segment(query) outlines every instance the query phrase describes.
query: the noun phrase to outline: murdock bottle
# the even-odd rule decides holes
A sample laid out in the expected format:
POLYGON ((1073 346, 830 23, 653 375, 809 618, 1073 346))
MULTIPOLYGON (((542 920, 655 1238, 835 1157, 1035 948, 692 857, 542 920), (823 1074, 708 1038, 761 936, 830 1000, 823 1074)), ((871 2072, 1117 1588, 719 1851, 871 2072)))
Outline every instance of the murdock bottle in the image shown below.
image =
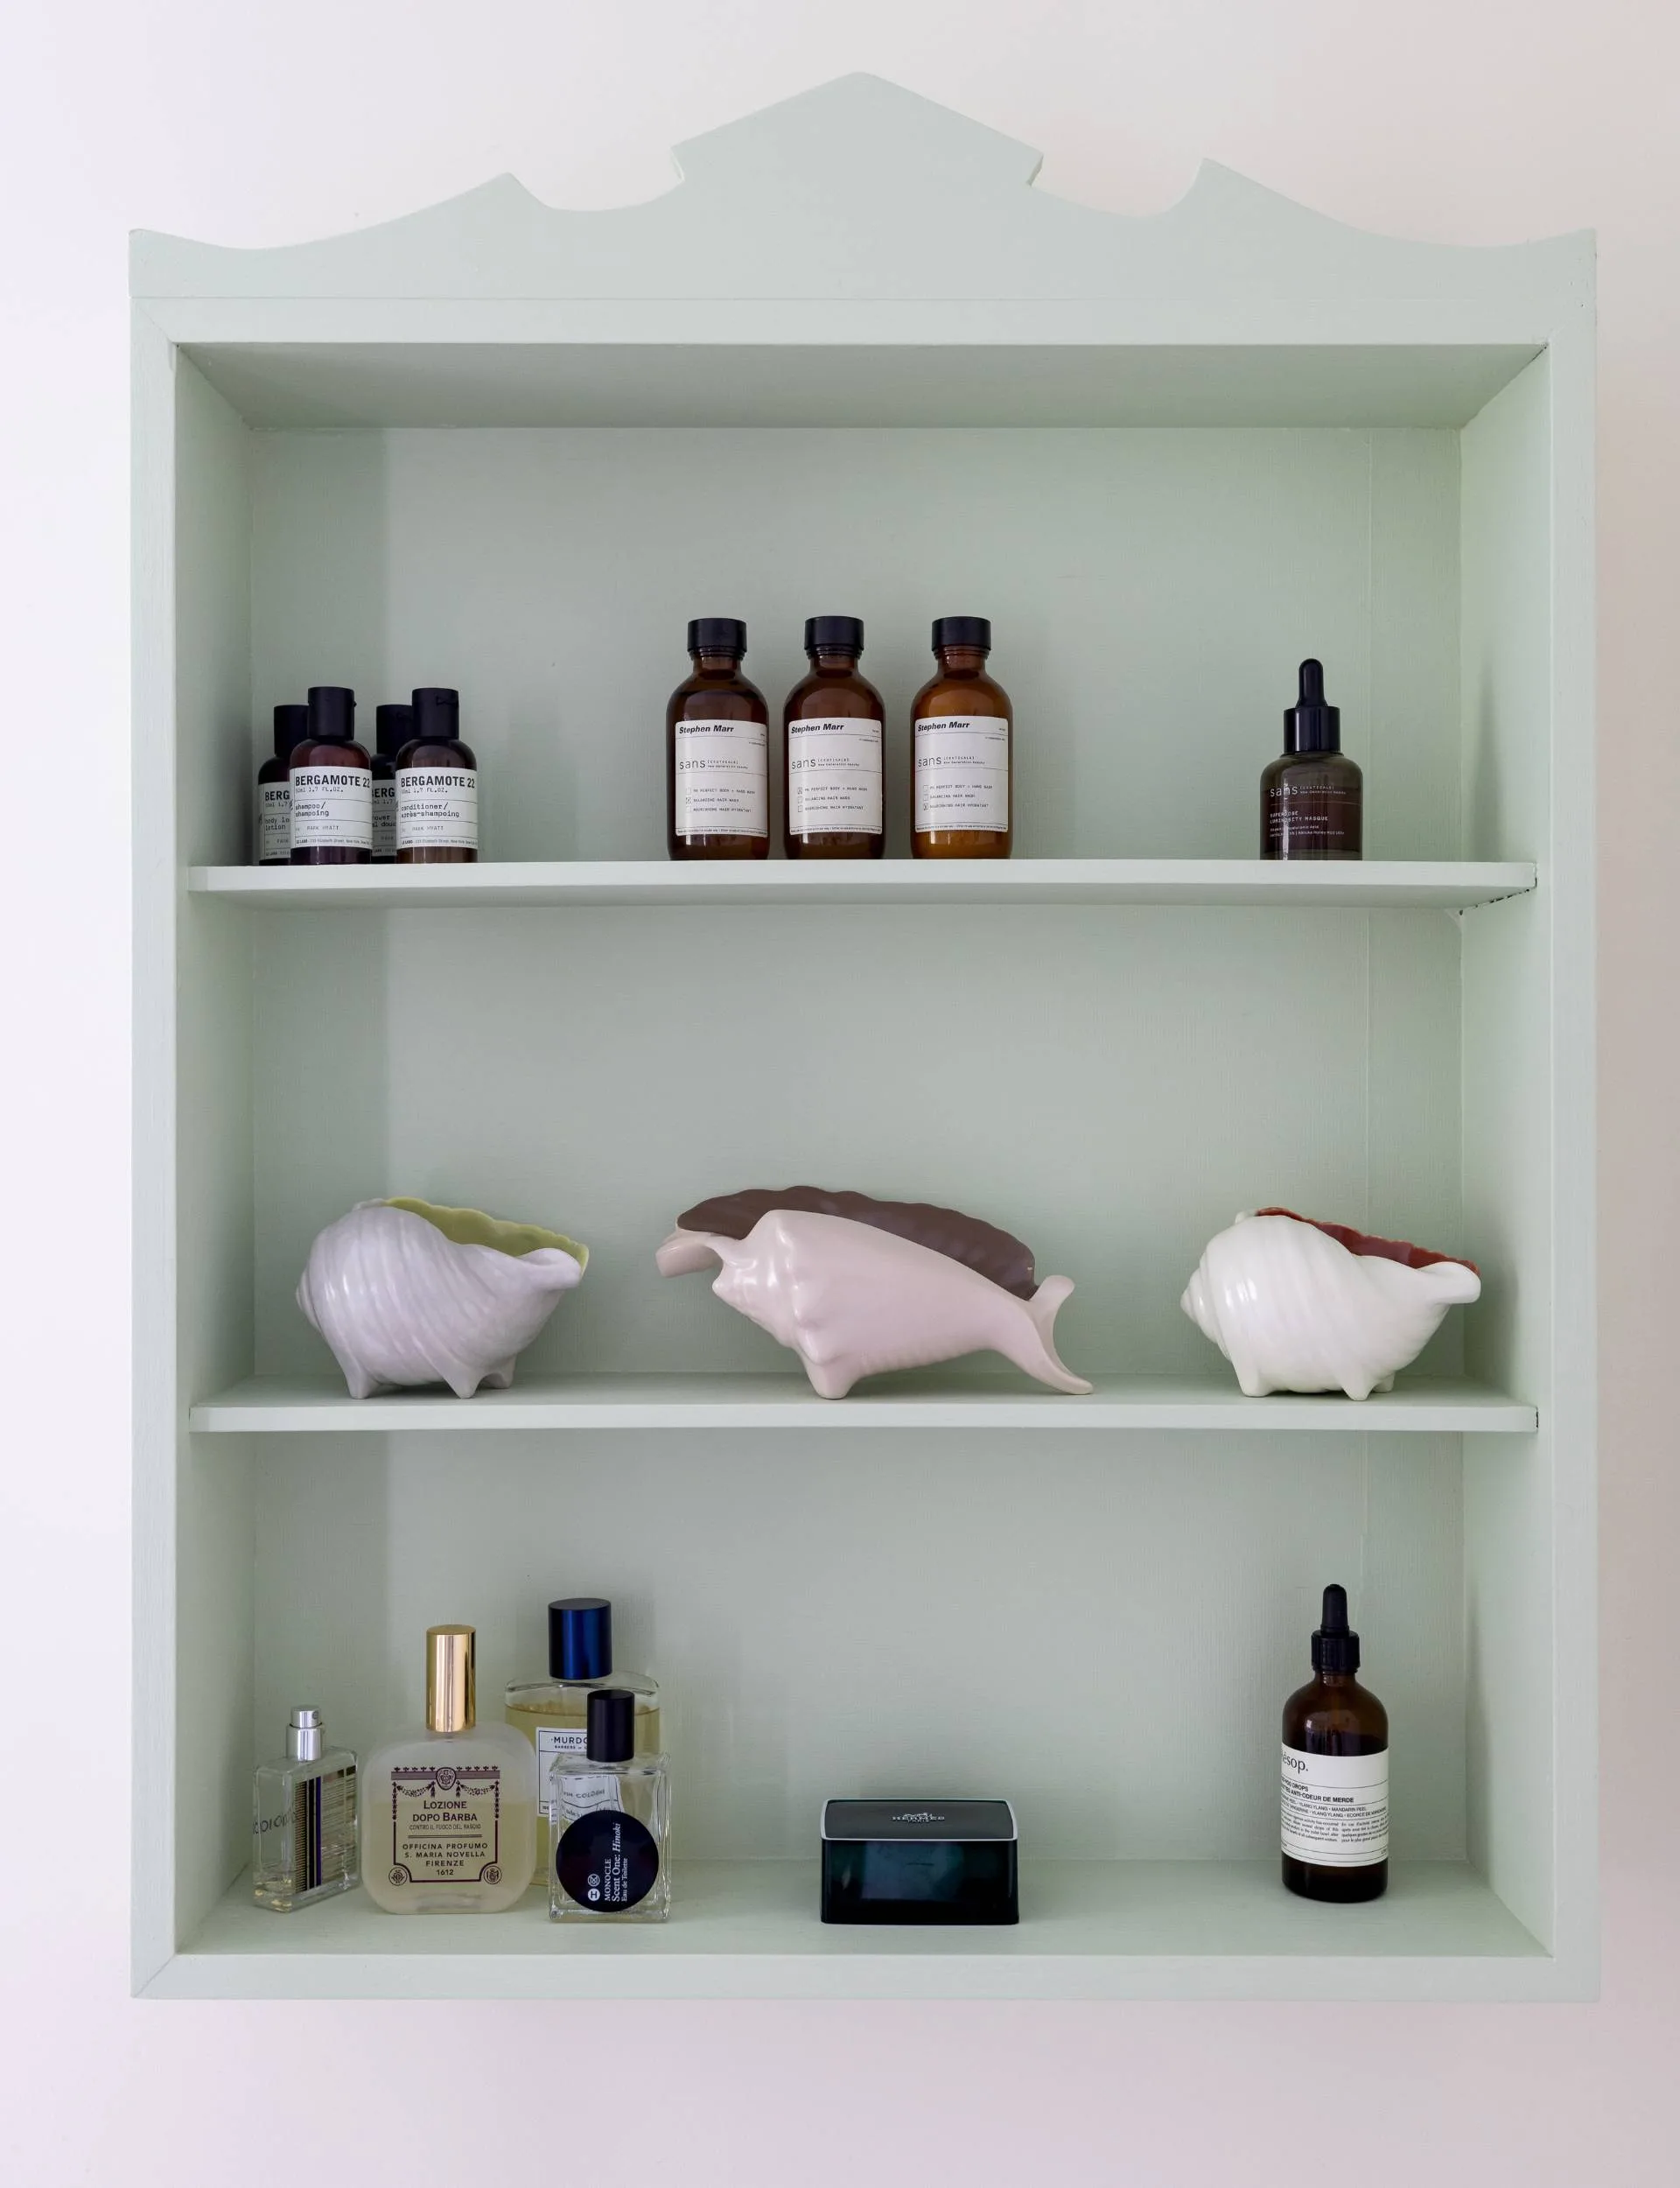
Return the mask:
POLYGON ((412 740, 401 751, 396 762, 396 858, 398 864, 476 862, 479 854, 478 776, 474 752, 459 740, 459 692, 448 687, 422 687, 412 691, 412 740))
POLYGON ((671 859, 765 859, 768 854, 767 707, 762 695, 740 670, 746 645, 746 625, 737 619, 712 617, 692 620, 687 628, 692 672, 671 696, 667 716, 668 849, 671 859))
POLYGON ((1321 1626, 1312 1635, 1312 1681, 1289 1696, 1282 1719, 1282 1875, 1288 1890, 1312 1899, 1344 1903, 1374 1899, 1384 1892, 1388 1880, 1389 1789, 1388 1720, 1384 1706, 1354 1678, 1361 1661, 1359 1636, 1349 1630, 1346 1589, 1334 1583, 1324 1589, 1321 1626))
POLYGON ((376 744, 372 757, 373 842, 372 862, 379 865, 396 862, 396 763, 398 755, 413 737, 413 707, 406 704, 381 704, 376 710, 376 744))
POLYGON ((985 670, 991 635, 988 618, 948 615, 934 621, 931 639, 940 668, 917 695, 913 708, 914 855, 919 858, 1007 859, 1012 845, 1012 728, 1009 697, 985 670))
POLYGON ((256 783, 253 853, 256 863, 263 866, 284 866, 290 862, 290 753, 307 733, 308 707, 295 704, 282 704, 273 709, 273 750, 259 768, 256 783))
POLYGON ((355 693, 346 687, 321 686, 310 688, 306 733, 292 753, 290 764, 290 864, 312 865, 370 862, 372 844, 372 778, 370 757, 354 738, 355 693))
POLYGON ((1285 749, 1262 774, 1261 856, 1273 859, 1359 859, 1362 854, 1362 775, 1357 765, 1340 752, 1340 711, 1325 701, 1323 667, 1311 657, 1299 663, 1298 704, 1284 712, 1285 749))
POLYGON ((883 704, 879 693, 862 677, 858 665, 864 641, 862 620, 846 615, 808 618, 803 636, 810 672, 790 691, 783 712, 784 848, 788 859, 871 859, 883 856, 883 704))

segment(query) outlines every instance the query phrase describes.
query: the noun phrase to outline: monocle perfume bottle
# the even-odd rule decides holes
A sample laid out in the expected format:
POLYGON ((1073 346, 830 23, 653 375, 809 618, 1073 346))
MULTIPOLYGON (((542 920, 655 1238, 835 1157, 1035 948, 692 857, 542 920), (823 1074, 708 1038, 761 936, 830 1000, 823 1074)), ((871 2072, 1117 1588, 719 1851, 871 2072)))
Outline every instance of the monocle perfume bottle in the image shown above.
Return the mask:
POLYGON ((585 1749, 588 1699, 592 1692, 612 1686, 634 1695, 634 1750, 640 1757, 661 1752, 660 1697, 655 1680, 642 1674, 613 1672, 611 1602, 600 1597, 575 1597, 551 1601, 548 1608, 548 1677, 509 1683, 504 1694, 504 1722, 530 1742, 536 1752, 540 1814, 534 1881, 543 1882, 549 1864, 550 1771, 555 1757, 561 1755, 581 1756, 585 1749))
POLYGON ((1263 772, 1261 809, 1262 857, 1272 859, 1359 859, 1362 854, 1362 776, 1359 767, 1340 752, 1340 709, 1325 703, 1323 665, 1311 657, 1299 663, 1298 704, 1284 712, 1285 750, 1263 772))
POLYGON ((394 1913, 498 1912, 514 1905, 532 1880, 536 1814, 536 1762, 531 1746, 505 1725, 476 1723, 475 1632, 469 1625, 444 1625, 427 1630, 426 1727, 379 1747, 364 1765, 362 1813, 364 1888, 382 1909, 394 1913))
POLYGON ((459 698, 457 690, 425 686, 412 691, 412 740, 400 752, 396 763, 397 863, 473 863, 479 856, 478 778, 475 754, 459 738, 459 698))
POLYGON ((288 1911, 351 1889, 358 1879, 357 1761, 352 1751, 326 1746, 320 1710, 304 1705, 290 1711, 285 1757, 258 1765, 254 1782, 252 1878, 256 1903, 276 1911, 288 1911))
POLYGON ((1383 1705, 1359 1683, 1360 1637, 1349 1629, 1346 1590, 1334 1583, 1324 1589, 1321 1625, 1312 1636, 1312 1681, 1289 1696, 1282 1718, 1282 1876, 1290 1891, 1317 1900, 1347 1903, 1374 1899, 1384 1892, 1388 1880, 1389 1822, 1389 1727, 1383 1705))
POLYGON ((396 863, 396 761, 402 747, 413 739, 413 707, 406 704, 381 704, 376 710, 376 740, 372 760, 373 841, 372 864, 396 863))
POLYGON ((273 709, 273 750, 259 767, 256 783, 253 851, 255 862, 262 866, 283 866, 290 863, 290 830, 289 774, 291 752, 307 733, 308 709, 303 705, 283 704, 273 709))
POLYGON ((850 616, 819 616, 807 619, 803 639, 811 670, 787 697, 783 722, 784 849, 788 859, 871 859, 883 855, 883 757, 884 708, 880 695, 858 668, 864 644, 864 624, 850 616))
POLYGON ((919 858, 998 859, 1009 857, 1012 844, 1012 726, 1009 698, 985 670, 990 646, 990 623, 983 617, 946 616, 934 621, 931 638, 939 669, 916 696, 913 708, 914 855, 919 858))
POLYGON ((551 1765, 550 1914, 556 1921, 663 1921, 670 1907, 668 1768, 665 1756, 638 1757, 634 1750, 636 1696, 626 1690, 606 1687, 591 1693, 587 1710, 585 1753, 581 1757, 560 1755, 551 1765))
POLYGON ((767 708, 762 695, 740 670, 746 647, 746 625, 735 618, 696 618, 687 626, 692 673, 671 695, 667 715, 668 852, 672 859, 767 858, 769 847, 767 756, 767 708))
POLYGON ((355 693, 346 687, 312 687, 308 695, 308 725, 304 737, 292 752, 290 766, 290 864, 312 865, 370 862, 372 844, 372 774, 369 755, 354 738, 355 693))

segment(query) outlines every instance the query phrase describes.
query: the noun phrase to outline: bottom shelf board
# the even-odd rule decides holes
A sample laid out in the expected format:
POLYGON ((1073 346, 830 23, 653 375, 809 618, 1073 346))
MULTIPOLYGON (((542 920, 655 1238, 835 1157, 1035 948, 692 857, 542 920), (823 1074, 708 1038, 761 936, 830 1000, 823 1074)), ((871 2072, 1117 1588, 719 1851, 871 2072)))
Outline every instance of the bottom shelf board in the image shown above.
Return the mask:
POLYGON ((1088 1396, 1071 1397, 959 1371, 880 1380, 839 1401, 819 1399, 801 1375, 585 1375, 531 1378, 464 1400, 434 1388, 351 1399, 340 1377, 255 1377, 192 1406, 189 1426, 197 1433, 239 1434, 438 1431, 962 1428, 1449 1434, 1533 1434, 1538 1419, 1534 1405, 1462 1379, 1418 1378, 1357 1403, 1340 1395, 1244 1397, 1231 1379, 1110 1376, 1088 1396))
POLYGON ((505 1916, 388 1917, 360 1890, 288 1917, 255 1907, 243 1878, 144 1990, 158 1997, 860 1998, 897 1997, 1524 1999, 1558 1995, 1557 1965, 1470 1866, 1451 1862, 1396 1863, 1386 1897, 1362 1906, 1327 1907, 1289 1896, 1272 1862, 1139 1862, 1024 1863, 1021 1924, 1010 1929, 833 1928, 818 1921, 816 1864, 793 1862, 676 1865, 672 1917, 664 1925, 553 1925, 537 1890, 505 1916))

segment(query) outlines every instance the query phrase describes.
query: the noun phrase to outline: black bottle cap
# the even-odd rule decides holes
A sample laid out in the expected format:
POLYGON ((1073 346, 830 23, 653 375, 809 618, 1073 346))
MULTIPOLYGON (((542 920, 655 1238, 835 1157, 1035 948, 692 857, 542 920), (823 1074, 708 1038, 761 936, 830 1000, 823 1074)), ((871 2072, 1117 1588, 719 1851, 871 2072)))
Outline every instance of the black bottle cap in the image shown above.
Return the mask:
POLYGON ((317 741, 354 742, 355 696, 348 687, 318 686, 308 690, 308 734, 317 741))
POLYGON ((822 615, 808 618, 804 627, 804 647, 808 654, 835 652, 861 654, 865 641, 862 619, 849 616, 822 615))
POLYGON ((620 1763, 630 1760, 634 1753, 635 1696, 628 1689, 598 1688, 589 1695, 586 1708, 586 1757, 592 1762, 620 1763))
POLYGON ((394 758, 414 736, 414 709, 408 704, 382 704, 376 707, 376 749, 381 755, 394 758))
POLYGON ((1324 1590, 1321 1625, 1311 1637, 1311 1661, 1315 1673, 1349 1675, 1357 1672, 1361 1660, 1360 1637, 1348 1628, 1347 1592, 1340 1584, 1329 1584, 1324 1590))
POLYGON ((611 1602, 607 1599, 586 1597, 553 1600, 549 1606, 549 1661, 551 1678, 575 1681, 599 1679, 611 1674, 612 1659, 611 1602))
POLYGON ((726 617, 704 617, 690 621, 688 626, 688 651, 695 657, 726 656, 738 659, 746 652, 746 627, 743 621, 726 617))
POLYGON ((1340 751, 1340 710, 1325 703, 1323 666, 1317 659, 1302 660, 1298 672, 1298 697, 1297 705, 1284 712, 1285 752, 1340 751))
POLYGON ((411 691, 414 738, 430 741, 459 740, 459 695, 457 690, 445 687, 421 687, 411 691))
POLYGON ((307 705, 294 703, 277 705, 273 709, 274 754, 276 758, 288 759, 292 749, 308 735, 310 713, 307 705))
POLYGON ((981 616, 942 616, 934 621, 932 628, 932 645, 934 651, 951 647, 972 648, 989 652, 991 645, 991 629, 989 619, 981 616))

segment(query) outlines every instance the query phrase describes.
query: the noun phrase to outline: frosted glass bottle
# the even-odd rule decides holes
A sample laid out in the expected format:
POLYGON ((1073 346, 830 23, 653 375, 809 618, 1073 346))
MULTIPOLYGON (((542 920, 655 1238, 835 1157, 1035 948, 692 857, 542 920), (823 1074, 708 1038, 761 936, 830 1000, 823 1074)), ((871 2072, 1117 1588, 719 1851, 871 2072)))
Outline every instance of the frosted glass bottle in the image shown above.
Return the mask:
POLYGON ((496 1912, 513 1907, 532 1880, 536 1815, 536 1766, 531 1745, 503 1724, 476 1724, 475 1630, 459 1625, 428 1629, 426 1727, 376 1749, 363 1766, 363 1886, 381 1908, 392 1913, 496 1912))

